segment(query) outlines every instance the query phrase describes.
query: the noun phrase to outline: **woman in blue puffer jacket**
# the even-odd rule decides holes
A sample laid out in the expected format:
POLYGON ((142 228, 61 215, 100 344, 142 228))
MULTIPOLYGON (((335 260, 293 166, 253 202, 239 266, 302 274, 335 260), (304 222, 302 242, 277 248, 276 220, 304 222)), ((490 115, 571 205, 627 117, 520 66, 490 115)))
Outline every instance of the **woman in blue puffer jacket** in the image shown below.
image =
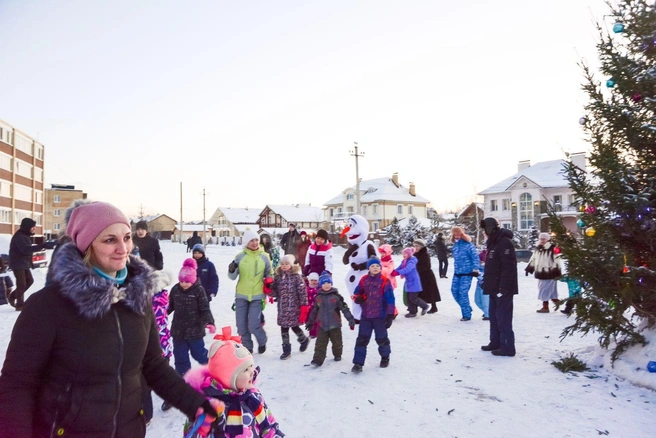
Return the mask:
POLYGON ((469 292, 473 278, 478 276, 480 266, 479 261, 479 257, 475 246, 471 241, 471 237, 467 235, 461 227, 453 227, 451 231, 451 240, 453 244, 452 251, 454 262, 454 274, 451 289, 454 298, 461 308, 462 317, 460 321, 467 321, 471 320, 472 310, 469 299, 469 292))

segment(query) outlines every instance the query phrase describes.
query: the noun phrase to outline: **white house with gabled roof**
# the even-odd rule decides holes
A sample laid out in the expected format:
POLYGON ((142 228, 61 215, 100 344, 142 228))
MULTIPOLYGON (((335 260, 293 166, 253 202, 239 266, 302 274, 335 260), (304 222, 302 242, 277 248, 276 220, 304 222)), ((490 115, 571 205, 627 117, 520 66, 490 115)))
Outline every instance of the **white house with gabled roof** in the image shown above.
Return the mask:
POLYGON ((258 226, 257 224, 262 208, 244 208, 218 207, 208 222, 214 229, 216 237, 230 237, 241 236, 246 228, 256 229, 258 226))
MULTIPOLYGON (((398 173, 394 173, 391 178, 387 177, 361 181, 359 185, 360 191, 360 214, 370 222, 370 230, 374 231, 387 226, 396 218, 400 220, 412 215, 420 219, 428 218, 428 200, 416 194, 415 184, 410 182, 408 187, 401 185, 398 178, 398 173)), ((346 219, 355 213, 356 205, 356 185, 348 188, 341 193, 328 201, 324 204, 325 220, 330 224, 331 232, 336 232, 343 227, 346 219)))
MULTIPOLYGON (((484 199, 485 216, 493 217, 497 219, 502 227, 517 231, 529 231, 534 225, 541 231, 548 231, 549 227, 547 211, 547 204, 553 205, 557 214, 561 216, 565 226, 572 231, 577 231, 578 210, 574 203, 573 193, 566 178, 565 171, 566 160, 553 160, 538 163, 531 165, 530 161, 519 161, 517 173, 480 192, 484 199)), ((570 155, 571 162, 583 170, 587 170, 585 153, 576 153, 570 155)))

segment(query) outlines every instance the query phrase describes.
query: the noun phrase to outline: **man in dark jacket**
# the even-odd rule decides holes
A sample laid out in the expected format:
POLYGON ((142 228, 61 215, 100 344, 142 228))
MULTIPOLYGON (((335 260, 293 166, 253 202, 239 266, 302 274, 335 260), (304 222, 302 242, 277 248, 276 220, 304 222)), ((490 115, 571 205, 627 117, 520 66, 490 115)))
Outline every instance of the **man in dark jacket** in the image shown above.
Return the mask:
POLYGON ((192 235, 192 237, 187 240, 187 252, 192 252, 193 247, 198 244, 203 244, 202 239, 199 235, 198 237, 198 232, 194 231, 192 235))
POLYGON ((513 298, 518 292, 517 265, 515 251, 512 241, 513 233, 509 230, 500 228, 495 218, 486 218, 479 223, 487 237, 487 254, 485 270, 485 276, 482 287, 484 294, 490 295, 490 344, 480 347, 484 351, 491 351, 494 356, 515 356, 516 352, 512 325, 513 309, 513 298))
POLYGON ((439 264, 439 274, 440 278, 447 278, 448 256, 447 247, 442 233, 438 233, 437 237, 435 241, 435 252, 436 252, 439 264))
MULTIPOLYGON (((300 234, 296 231, 296 227, 294 223, 289 223, 289 231, 283 234, 280 244, 285 254, 290 254, 295 255, 298 242, 300 239, 300 234)), ((296 261, 302 265, 303 265, 305 260, 300 261, 296 261)))
POLYGON ((13 236, 10 243, 9 254, 9 267, 14 273, 16 281, 16 288, 9 296, 9 301, 10 305, 20 311, 24 303, 24 294, 34 282, 31 270, 33 266, 32 261, 32 256, 34 252, 43 249, 43 245, 32 245, 31 236, 35 233, 36 223, 32 218, 24 218, 21 222, 20 228, 13 236))
POLYGON ((163 270, 163 255, 162 255, 158 240, 152 237, 148 232, 148 224, 143 220, 136 223, 136 232, 133 238, 134 247, 138 247, 139 256, 151 266, 155 270, 163 270))

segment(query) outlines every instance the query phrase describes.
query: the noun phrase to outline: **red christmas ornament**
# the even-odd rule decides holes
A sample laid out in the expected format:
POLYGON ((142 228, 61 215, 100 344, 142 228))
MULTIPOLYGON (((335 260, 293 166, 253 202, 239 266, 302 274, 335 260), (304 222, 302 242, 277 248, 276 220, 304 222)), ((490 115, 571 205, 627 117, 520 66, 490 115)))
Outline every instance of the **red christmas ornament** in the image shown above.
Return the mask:
POLYGON ((628 265, 627 267, 626 264, 623 268, 623 273, 628 273, 629 271, 628 265))
POLYGON ((642 100, 642 95, 639 93, 635 93, 632 97, 635 103, 636 102, 640 102, 638 101, 642 100))
POLYGON ((588 214, 593 214, 596 210, 596 208, 592 205, 590 205, 586 207, 585 212, 588 214))
POLYGON ((556 254, 560 254, 561 252, 560 248, 559 247, 555 247, 553 251, 555 255, 556 254))

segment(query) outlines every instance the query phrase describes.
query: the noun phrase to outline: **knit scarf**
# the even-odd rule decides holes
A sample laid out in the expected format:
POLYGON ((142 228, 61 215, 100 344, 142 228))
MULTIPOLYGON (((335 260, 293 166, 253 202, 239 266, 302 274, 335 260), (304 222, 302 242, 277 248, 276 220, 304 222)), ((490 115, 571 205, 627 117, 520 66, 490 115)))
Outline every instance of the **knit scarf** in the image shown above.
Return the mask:
POLYGON ((250 389, 243 392, 237 392, 230 389, 222 389, 219 383, 212 379, 212 385, 204 389, 205 395, 220 400, 226 404, 226 418, 225 433, 230 436, 238 436, 243 434, 243 415, 242 406, 246 406, 253 414, 254 419, 259 426, 260 432, 264 432, 272 427, 268 420, 265 408, 261 400, 250 389))

